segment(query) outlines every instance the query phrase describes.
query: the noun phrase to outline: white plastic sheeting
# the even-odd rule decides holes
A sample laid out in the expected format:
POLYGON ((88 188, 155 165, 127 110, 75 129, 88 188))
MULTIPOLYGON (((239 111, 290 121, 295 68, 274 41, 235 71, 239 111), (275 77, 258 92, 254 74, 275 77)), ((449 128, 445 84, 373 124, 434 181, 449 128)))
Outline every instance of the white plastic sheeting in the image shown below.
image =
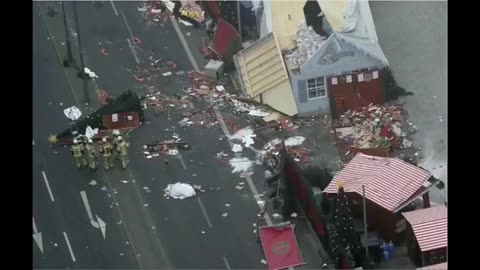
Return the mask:
POLYGON ((321 8, 324 12, 327 18, 343 18, 341 25, 340 30, 336 31, 340 38, 342 38, 367 54, 377 59, 386 65, 390 65, 388 61, 379 45, 375 27, 368 0, 347 0, 346 4, 342 1, 338 2, 337 6, 330 1, 324 0, 317 0, 321 8))
POLYGON ((79 108, 75 106, 72 106, 72 107, 65 109, 64 112, 65 116, 71 120, 76 120, 80 118, 82 114, 79 108))
POLYGON ((296 146, 300 145, 305 141, 305 137, 301 136, 293 136, 295 137, 291 137, 284 141, 285 145, 286 146, 296 146))
POLYGON ((192 197, 196 195, 194 188, 191 185, 183 183, 178 182, 174 184, 170 184, 163 190, 165 191, 165 195, 163 196, 170 197, 176 199, 184 199, 192 197))

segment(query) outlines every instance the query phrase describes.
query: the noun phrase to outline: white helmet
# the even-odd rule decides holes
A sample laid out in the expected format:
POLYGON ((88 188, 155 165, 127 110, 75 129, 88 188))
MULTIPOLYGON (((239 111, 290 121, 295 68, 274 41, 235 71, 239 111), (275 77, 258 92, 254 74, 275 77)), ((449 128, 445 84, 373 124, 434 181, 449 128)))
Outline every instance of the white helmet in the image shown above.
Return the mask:
POLYGON ((76 139, 74 139, 73 142, 74 144, 78 144, 80 142, 76 139))
POLYGON ((104 137, 102 140, 102 142, 106 143, 107 141, 108 140, 104 137))
POLYGON ((123 141, 123 137, 122 136, 118 136, 117 139, 119 142, 123 141))
POLYGON ((113 130, 113 135, 117 136, 121 134, 120 133, 118 130, 113 130))
POLYGON ((88 143, 91 144, 93 143, 93 140, 92 139, 88 139, 88 143))

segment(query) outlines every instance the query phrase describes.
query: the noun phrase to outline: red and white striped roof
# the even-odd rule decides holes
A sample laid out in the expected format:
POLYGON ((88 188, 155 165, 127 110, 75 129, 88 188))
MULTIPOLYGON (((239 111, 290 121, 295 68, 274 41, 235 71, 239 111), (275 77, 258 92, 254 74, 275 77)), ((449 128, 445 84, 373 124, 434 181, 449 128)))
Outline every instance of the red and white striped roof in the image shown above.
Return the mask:
POLYGON ((406 220, 411 224, 417 241, 422 252, 428 251, 448 246, 447 245, 447 208, 444 206, 440 206, 436 207, 433 207, 402 213, 406 220))
POLYGON ((334 178, 324 191, 327 193, 338 193, 338 181, 342 181, 345 192, 355 192, 362 195, 362 185, 365 185, 365 198, 379 205, 392 212, 398 207, 412 197, 432 175, 431 173, 418 167, 396 158, 386 158, 370 156, 360 153, 358 153, 343 170, 336 174, 334 178))
POLYGON ((434 265, 426 266, 421 268, 417 268, 417 270, 445 270, 449 269, 447 267, 447 262, 443 262, 445 263, 442 263, 434 265))

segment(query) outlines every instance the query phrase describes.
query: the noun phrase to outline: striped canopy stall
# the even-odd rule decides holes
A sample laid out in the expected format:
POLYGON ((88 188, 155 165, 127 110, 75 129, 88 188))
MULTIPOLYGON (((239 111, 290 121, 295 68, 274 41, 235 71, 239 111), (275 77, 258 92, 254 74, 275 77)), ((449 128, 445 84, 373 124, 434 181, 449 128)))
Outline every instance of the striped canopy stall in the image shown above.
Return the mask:
POLYGON ((402 214, 412 227, 416 239, 421 251, 424 252, 447 247, 447 208, 444 206, 437 206, 439 207, 434 207, 402 213, 402 214))
POLYGON ((365 185, 365 198, 392 212, 409 200, 423 188, 424 183, 428 181, 432 175, 430 172, 399 159, 370 156, 364 154, 358 153, 343 170, 336 174, 334 178, 324 192, 331 194, 337 193, 338 189, 338 183, 340 180, 344 183, 345 192, 355 192, 362 196, 362 185, 365 185))

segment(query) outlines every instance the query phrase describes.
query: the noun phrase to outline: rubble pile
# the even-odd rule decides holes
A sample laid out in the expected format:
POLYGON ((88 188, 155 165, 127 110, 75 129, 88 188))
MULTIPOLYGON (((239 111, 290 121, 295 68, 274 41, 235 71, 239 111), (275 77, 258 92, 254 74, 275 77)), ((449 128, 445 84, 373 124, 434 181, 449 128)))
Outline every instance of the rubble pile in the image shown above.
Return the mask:
POLYGON ((195 2, 195 0, 182 0, 180 1, 182 6, 180 9, 180 14, 187 17, 191 18, 200 23, 204 21, 205 20, 204 13, 205 13, 200 6, 200 5, 195 2))
POLYGON ((301 66, 311 58, 321 47, 326 41, 327 37, 323 37, 319 35, 315 32, 311 26, 307 27, 306 23, 303 21, 299 23, 297 34, 297 49, 290 53, 291 54, 286 55, 286 59, 291 63, 295 65, 301 66))
POLYGON ((370 105, 354 111, 348 111, 342 115, 338 120, 333 121, 333 127, 336 135, 342 142, 351 147, 359 149, 384 148, 395 150, 396 149, 404 149, 413 147, 411 135, 413 135, 417 130, 416 126, 405 120, 406 111, 403 108, 403 102, 390 105, 370 105))
POLYGON ((161 94, 159 90, 154 93, 146 95, 146 99, 144 101, 144 108, 151 108, 158 112, 172 112, 176 110, 176 108, 190 108, 194 106, 191 101, 187 99, 189 97, 185 96, 178 98, 172 98, 168 96, 161 94))
MULTIPOLYGON (((285 145, 288 155, 294 159, 297 163, 304 164, 310 160, 309 155, 310 151, 302 145, 305 140, 305 138, 301 136, 296 136, 288 138, 284 141, 285 145)), ((278 157, 282 146, 282 142, 279 138, 272 140, 264 145, 263 150, 257 159, 259 158, 264 159, 270 157, 268 156, 273 156, 278 157)))
POLYGON ((141 7, 136 7, 142 14, 146 22, 154 23, 157 22, 165 23, 169 18, 173 11, 174 3, 170 1, 143 1, 141 7))

